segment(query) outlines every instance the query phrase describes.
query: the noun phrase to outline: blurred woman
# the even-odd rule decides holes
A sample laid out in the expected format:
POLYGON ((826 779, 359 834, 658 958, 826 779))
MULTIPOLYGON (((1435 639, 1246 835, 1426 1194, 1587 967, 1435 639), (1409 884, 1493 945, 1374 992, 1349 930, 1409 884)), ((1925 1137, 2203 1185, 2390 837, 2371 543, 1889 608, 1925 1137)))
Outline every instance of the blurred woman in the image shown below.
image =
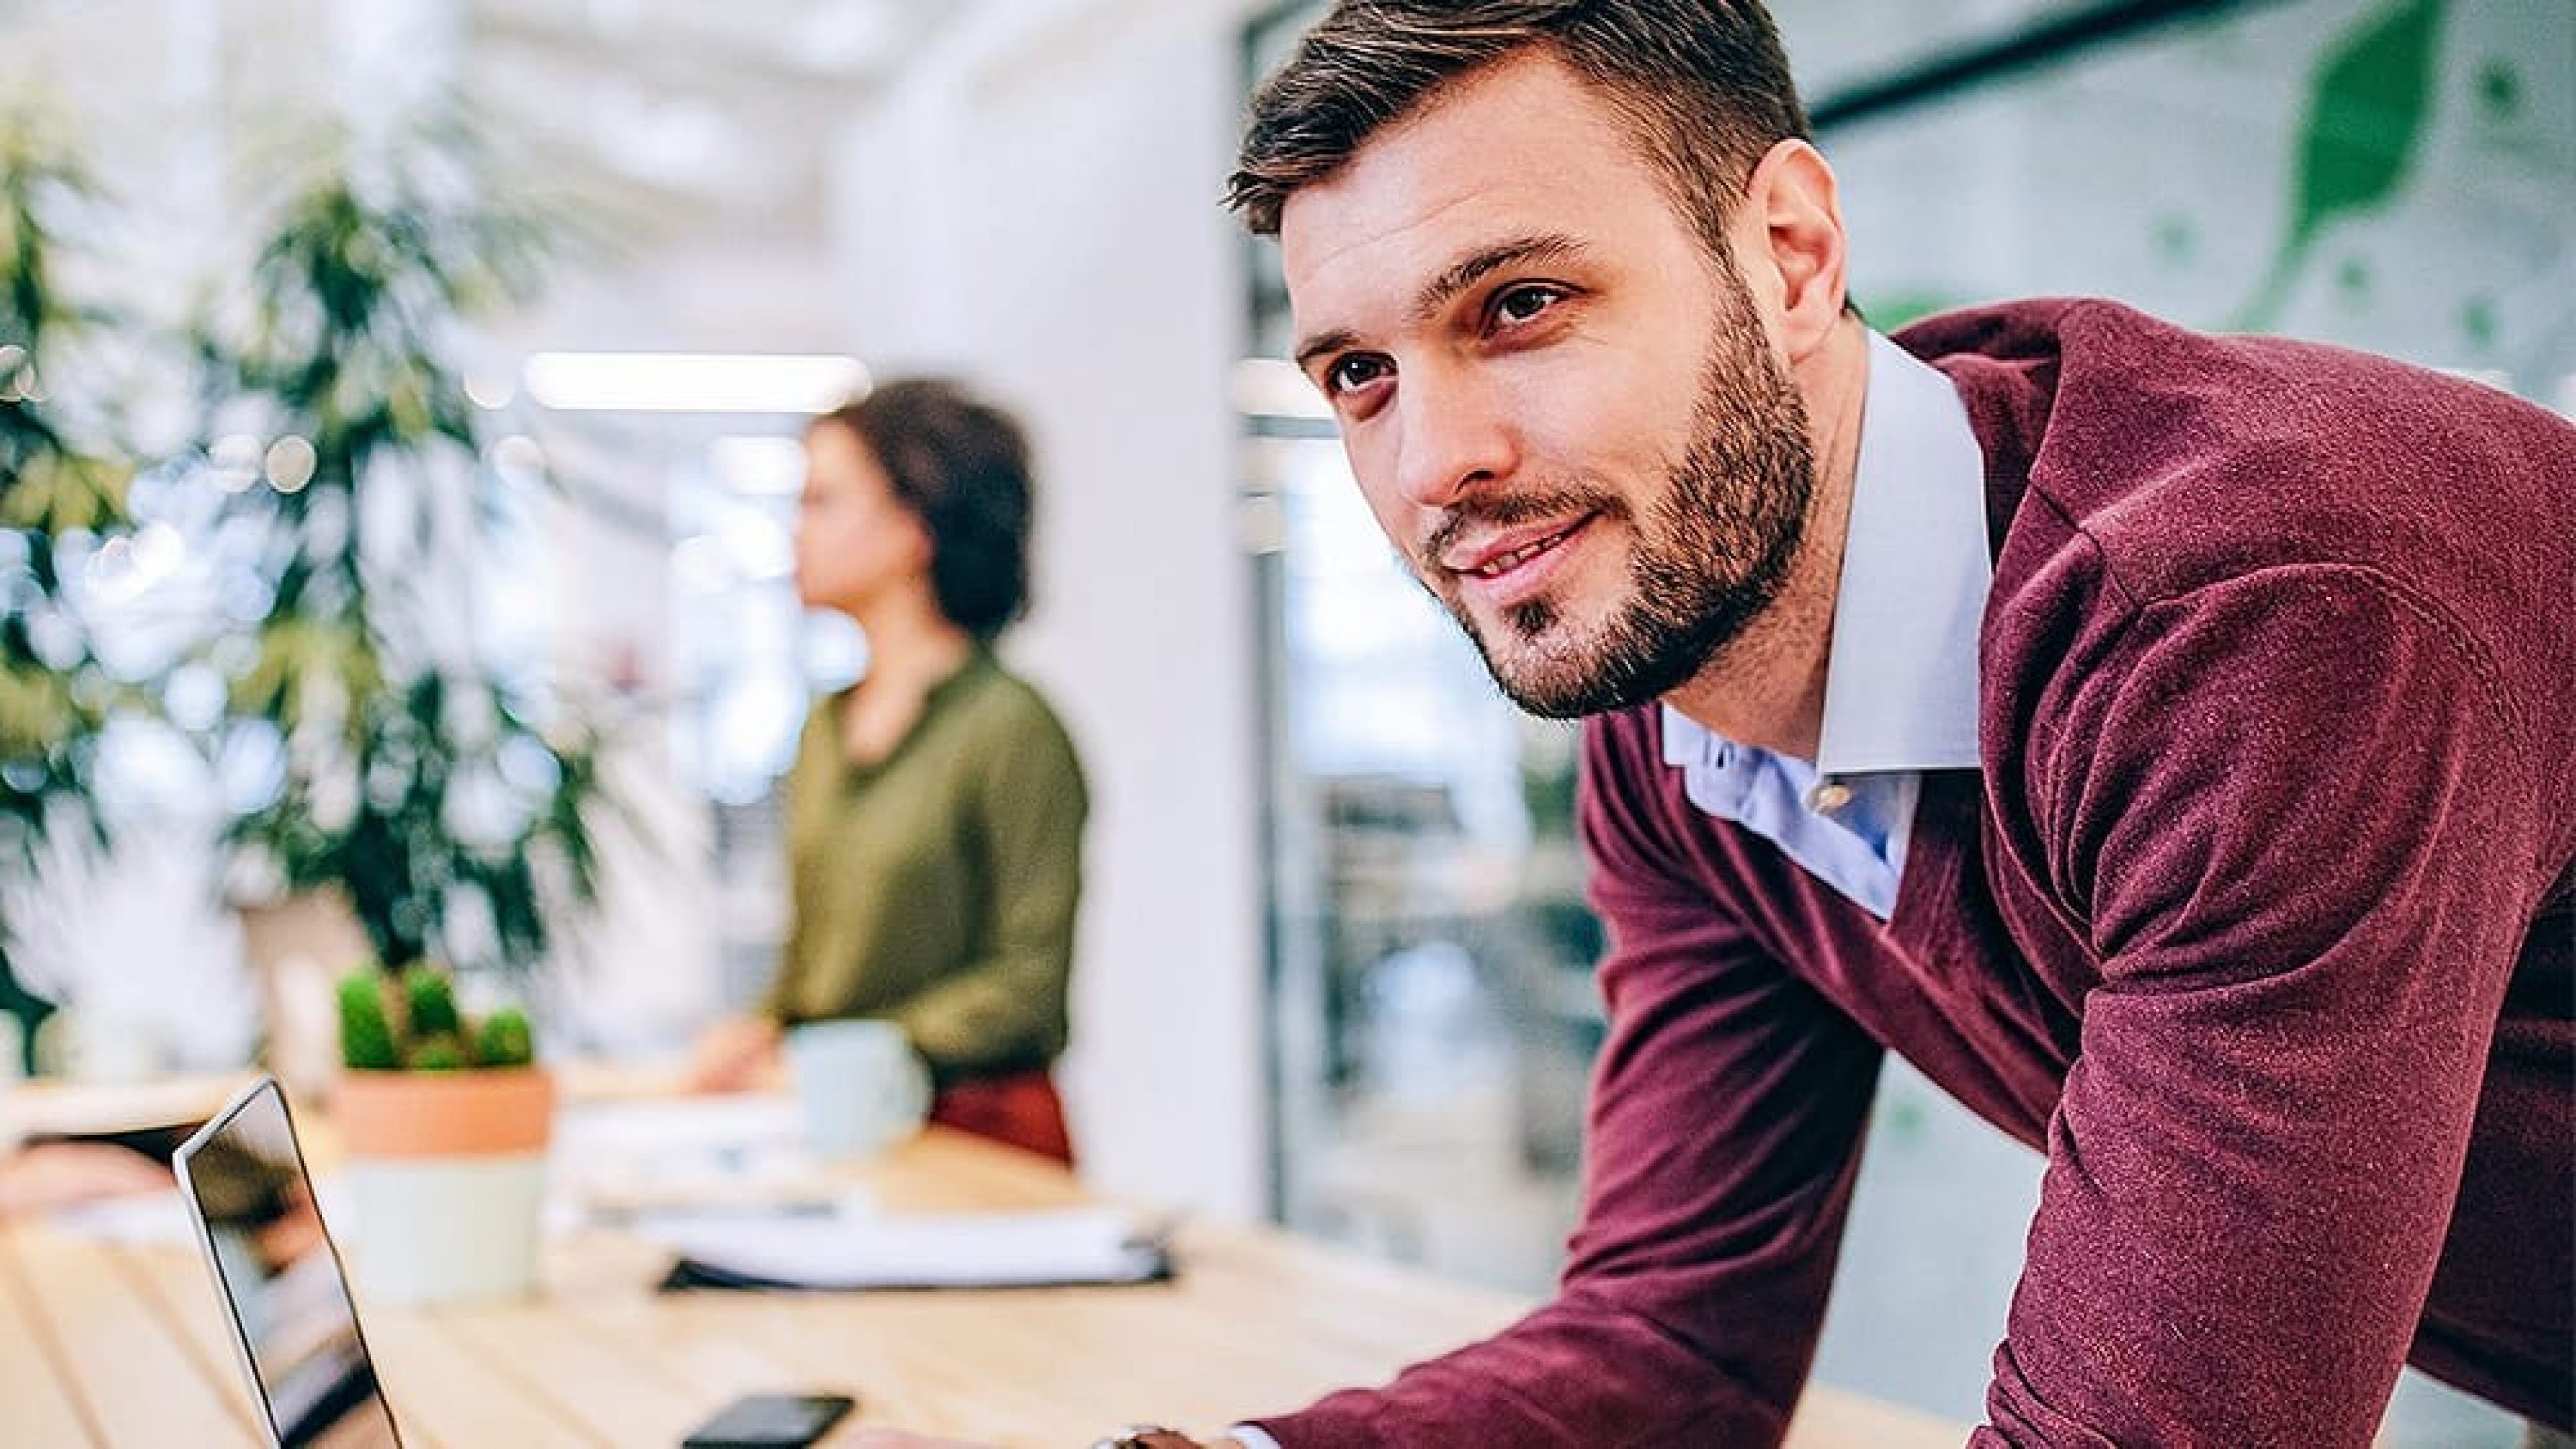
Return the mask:
POLYGON ((701 1043, 693 1075, 703 1089, 737 1089, 771 1068, 784 1028, 821 1019, 868 1017, 897 1023, 928 1066, 934 1090, 931 1120, 1070 1162, 1069 1136, 1048 1069, 1067 1042, 1067 997, 1088 793, 1068 735, 1044 698, 995 660, 993 641, 1026 608, 1032 485, 1025 435, 1007 414, 944 381, 905 381, 887 385, 815 421, 804 437, 808 470, 796 536, 796 584, 804 604, 849 615, 867 637, 868 669, 857 685, 821 699, 809 715, 785 792, 793 911, 781 968, 753 1016, 721 1025, 701 1043))

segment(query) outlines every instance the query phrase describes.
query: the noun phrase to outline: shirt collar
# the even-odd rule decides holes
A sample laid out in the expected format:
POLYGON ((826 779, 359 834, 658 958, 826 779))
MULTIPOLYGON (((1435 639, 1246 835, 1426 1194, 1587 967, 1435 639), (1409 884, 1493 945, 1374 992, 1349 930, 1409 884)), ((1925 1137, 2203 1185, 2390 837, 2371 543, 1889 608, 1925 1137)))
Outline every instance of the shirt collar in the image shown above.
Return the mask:
POLYGON ((1818 764, 1822 776, 1978 767, 1978 639, 1993 573, 1985 518, 1983 456, 1958 393, 1945 375, 1872 331, 1859 454, 1829 655, 1818 764))
MULTIPOLYGON (((1872 331, 1859 453, 1831 642, 1817 767, 1820 777, 1977 767, 1978 633, 1993 574, 1984 516, 1982 454, 1963 405, 1947 377, 1872 331)), ((1663 710, 1665 763, 1683 765, 1714 747, 1719 737, 1667 705, 1663 710)))

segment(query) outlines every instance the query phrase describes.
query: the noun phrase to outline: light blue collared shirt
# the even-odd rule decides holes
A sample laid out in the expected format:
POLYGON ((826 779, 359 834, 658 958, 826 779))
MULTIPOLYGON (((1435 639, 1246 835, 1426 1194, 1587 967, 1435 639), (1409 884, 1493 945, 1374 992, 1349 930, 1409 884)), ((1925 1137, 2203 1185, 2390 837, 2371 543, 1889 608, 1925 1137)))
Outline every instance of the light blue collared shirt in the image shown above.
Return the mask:
POLYGON ((1663 713, 1664 762, 1684 770, 1687 796, 1700 810, 1751 829, 1883 921, 1893 915, 1923 771, 1977 767, 1977 641, 1993 572, 1984 518, 1982 454, 1956 391, 1944 375, 1872 332, 1856 475, 1832 632, 1817 761, 1734 743, 1665 706, 1663 713))

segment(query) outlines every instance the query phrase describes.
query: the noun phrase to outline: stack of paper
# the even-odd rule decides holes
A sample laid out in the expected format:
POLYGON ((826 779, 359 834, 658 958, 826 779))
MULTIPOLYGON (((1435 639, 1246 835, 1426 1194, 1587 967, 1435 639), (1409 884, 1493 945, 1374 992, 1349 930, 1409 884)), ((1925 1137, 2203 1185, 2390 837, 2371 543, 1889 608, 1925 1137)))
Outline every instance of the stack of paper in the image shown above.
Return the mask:
POLYGON ((548 1167, 549 1189, 566 1228, 584 1222, 630 1225, 647 1216, 696 1210, 738 1216, 773 1210, 804 1212, 827 1210, 842 1197, 865 1194, 833 1178, 802 1148, 792 1103, 777 1097, 726 1096, 694 1099, 571 1104, 559 1112, 548 1167))
POLYGON ((850 1214, 682 1220, 637 1228, 682 1256, 670 1286, 782 1287, 824 1289, 1055 1286, 1138 1283, 1166 1279, 1172 1270, 1163 1234, 1142 1230, 1133 1215, 1117 1208, 1085 1207, 1060 1210, 890 1217, 850 1214))

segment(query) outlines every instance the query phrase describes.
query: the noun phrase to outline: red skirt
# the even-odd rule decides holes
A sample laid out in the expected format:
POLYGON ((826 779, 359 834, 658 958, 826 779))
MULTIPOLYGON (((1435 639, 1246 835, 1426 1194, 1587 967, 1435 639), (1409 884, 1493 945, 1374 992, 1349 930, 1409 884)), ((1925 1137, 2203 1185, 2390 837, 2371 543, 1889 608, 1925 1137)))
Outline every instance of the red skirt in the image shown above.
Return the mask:
POLYGON ((928 1119, 933 1123, 1031 1152, 1071 1168, 1073 1159, 1062 1103, 1046 1070, 1036 1070, 998 1077, 958 1082, 936 1093, 928 1119))

